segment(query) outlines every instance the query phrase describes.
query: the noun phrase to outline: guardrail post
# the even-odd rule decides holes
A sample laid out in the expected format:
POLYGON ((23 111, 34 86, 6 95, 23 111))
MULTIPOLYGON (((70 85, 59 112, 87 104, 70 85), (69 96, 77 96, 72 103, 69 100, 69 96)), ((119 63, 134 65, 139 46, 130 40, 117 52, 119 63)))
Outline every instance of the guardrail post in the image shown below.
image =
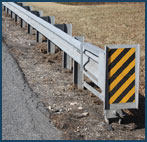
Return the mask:
POLYGON ((9 9, 7 7, 6 10, 7 16, 9 13, 9 9))
MULTIPOLYGON (((17 23, 21 22, 20 21, 19 15, 18 17, 15 13, 15 22, 17 23)), ((20 3, 16 2, 16 4, 22 7, 24 6, 24 3, 20 3)))
POLYGON ((21 28, 25 28, 25 21, 21 19, 21 28))
POLYGON ((4 12, 6 7, 4 6, 3 6, 3 7, 4 12))
POLYGON ((11 15, 11 10, 9 8, 8 14, 11 15))
MULTIPOLYGON (((72 58, 64 52, 63 51, 62 58, 62 67, 65 68, 70 69, 71 71, 72 67, 72 58)), ((72 24, 55 24, 54 26, 58 28, 68 34, 72 36, 72 24)), ((48 40, 47 39, 48 49, 48 53, 55 53, 55 45, 48 40)))
MULTIPOLYGON (((72 58, 64 52, 63 51, 62 58, 62 67, 68 69, 70 69, 71 71, 72 67, 72 58)), ((72 36, 72 24, 66 24, 67 31, 67 35, 68 34, 72 36)))
MULTIPOLYGON (((83 89, 83 71, 81 71, 81 69, 80 64, 79 64, 75 61, 73 59, 73 83, 78 86, 79 89, 83 89)), ((75 39, 80 40, 78 41, 84 42, 84 36, 76 36, 75 39)))
MULTIPOLYGON (((48 40, 48 53, 52 53, 51 54, 55 53, 55 44, 52 43, 52 42, 48 40)), ((54 24, 54 26, 67 33, 67 31, 66 24, 54 24)), ((54 21, 53 21, 54 23, 56 22, 54 21)))
MULTIPOLYGON (((32 26, 28 24, 28 32, 29 34, 33 34, 33 27, 32 26)), ((30 11, 30 12, 39 17, 40 17, 41 11, 40 12, 38 11, 30 11)))
MULTIPOLYGON (((55 44, 53 44, 48 38, 47 40, 47 53, 51 53, 51 54, 55 53, 55 44)), ((42 17, 43 19, 51 24, 55 24, 55 17, 53 16, 48 16, 48 18, 47 19, 42 17)))
POLYGON ((11 18, 13 18, 13 12, 11 10, 11 18))
POLYGON ((5 7, 5 13, 7 13, 7 7, 5 7))
POLYGON ((43 38, 42 34, 37 31, 36 32, 36 42, 41 43, 42 42, 42 38, 43 38))
POLYGON ((18 23, 19 23, 19 18, 15 13, 15 22, 18 23))
POLYGON ((29 34, 33 34, 33 29, 28 23, 28 32, 29 34))
MULTIPOLYGON (((26 24, 24 20, 22 18, 21 20, 21 28, 25 28, 26 24)), ((23 6, 23 8, 29 11, 33 10, 32 9, 32 6, 23 6)))
MULTIPOLYGON (((50 42, 50 40, 47 39, 47 53, 55 53, 55 45, 52 42, 50 42)), ((42 16, 41 18, 47 22, 51 24, 55 24, 55 17, 54 16, 42 16)), ((42 36, 41 34, 36 36, 40 36, 41 35, 42 36)), ((39 38, 40 38, 40 37, 39 38)), ((42 37, 41 37, 42 38, 42 37)), ((41 40, 42 40, 42 39, 41 40)))
MULTIPOLYGON (((41 43, 42 41, 43 35, 37 31, 36 32, 36 42, 37 42, 41 43)), ((39 17, 43 16, 43 11, 39 11, 39 17)), ((37 29, 36 28, 36 30, 37 30, 37 29)))
POLYGON ((7 8, 7 15, 10 15, 10 9, 7 8))
MULTIPOLYGON (((62 54, 62 67, 65 68, 70 69, 71 71, 72 67, 72 58, 64 52, 62 54)), ((58 28, 68 34, 72 36, 72 24, 55 24, 54 26, 58 28)), ((53 44, 52 45, 53 47, 52 48, 49 44, 51 44, 51 42, 48 41, 48 48, 48 53, 55 53, 55 46, 53 46, 53 44)))
POLYGON ((15 19, 15 13, 11 11, 12 17, 12 19, 15 19))

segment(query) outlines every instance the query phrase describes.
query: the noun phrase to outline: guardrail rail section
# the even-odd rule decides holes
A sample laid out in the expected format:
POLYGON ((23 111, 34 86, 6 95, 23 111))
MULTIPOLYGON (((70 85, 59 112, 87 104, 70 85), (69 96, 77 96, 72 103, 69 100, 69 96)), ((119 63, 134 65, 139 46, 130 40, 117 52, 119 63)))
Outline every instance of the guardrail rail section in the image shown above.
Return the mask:
POLYGON ((109 121, 117 117, 120 123, 124 114, 122 109, 138 109, 139 95, 139 79, 140 57, 140 44, 128 45, 109 45, 105 46, 104 50, 90 43, 86 43, 83 36, 72 37, 72 24, 55 24, 55 16, 43 16, 41 11, 32 11, 32 7, 26 6, 22 3, 15 2, 2 2, 3 10, 13 18, 17 22, 21 22, 21 27, 28 25, 28 33, 32 34, 33 29, 36 29, 36 42, 42 42, 43 35, 47 40, 47 52, 53 54, 55 53, 55 45, 63 51, 63 68, 73 69, 73 83, 77 85, 79 89, 85 87, 95 95, 103 102, 104 114, 104 118, 107 123, 111 123, 109 121), (83 78, 86 76, 93 84, 93 85, 83 78), (96 85, 97 89, 94 87, 96 85))

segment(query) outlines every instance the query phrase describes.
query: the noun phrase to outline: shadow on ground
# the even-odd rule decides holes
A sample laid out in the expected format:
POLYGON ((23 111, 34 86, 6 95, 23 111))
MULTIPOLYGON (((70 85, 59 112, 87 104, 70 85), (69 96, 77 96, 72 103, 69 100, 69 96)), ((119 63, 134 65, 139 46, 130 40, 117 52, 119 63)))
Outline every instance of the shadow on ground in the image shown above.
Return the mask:
POLYGON ((135 125, 134 129, 140 129, 145 128, 145 97, 143 95, 139 94, 139 109, 130 109, 130 112, 134 115, 130 116, 125 116, 127 117, 123 119, 125 120, 122 122, 124 124, 135 123, 135 125))

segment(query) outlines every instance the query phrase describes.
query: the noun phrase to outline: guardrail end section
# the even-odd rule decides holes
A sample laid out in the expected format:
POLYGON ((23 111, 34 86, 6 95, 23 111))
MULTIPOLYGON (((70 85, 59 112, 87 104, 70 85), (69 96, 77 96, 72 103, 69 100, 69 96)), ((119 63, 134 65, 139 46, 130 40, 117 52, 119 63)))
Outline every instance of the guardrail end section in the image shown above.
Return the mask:
POLYGON ((106 46, 105 45, 106 57, 106 81, 105 104, 104 109, 107 110, 111 110, 128 109, 137 108, 138 110, 139 94, 139 78, 140 58, 140 46, 138 45, 110 45, 106 46))

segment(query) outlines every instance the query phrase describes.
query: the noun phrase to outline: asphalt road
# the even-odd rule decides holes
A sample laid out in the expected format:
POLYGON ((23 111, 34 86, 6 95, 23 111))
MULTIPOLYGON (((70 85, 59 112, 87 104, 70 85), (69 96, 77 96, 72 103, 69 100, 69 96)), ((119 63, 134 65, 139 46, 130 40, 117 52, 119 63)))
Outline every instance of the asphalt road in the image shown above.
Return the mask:
POLYGON ((19 66, 13 58, 9 53, 7 48, 3 43, 2 52, 2 139, 5 140, 52 140, 61 139, 61 137, 62 133, 58 130, 50 123, 48 118, 40 112, 41 111, 36 108, 36 102, 37 101, 33 100, 33 93, 24 79, 24 76, 19 67, 19 66))

